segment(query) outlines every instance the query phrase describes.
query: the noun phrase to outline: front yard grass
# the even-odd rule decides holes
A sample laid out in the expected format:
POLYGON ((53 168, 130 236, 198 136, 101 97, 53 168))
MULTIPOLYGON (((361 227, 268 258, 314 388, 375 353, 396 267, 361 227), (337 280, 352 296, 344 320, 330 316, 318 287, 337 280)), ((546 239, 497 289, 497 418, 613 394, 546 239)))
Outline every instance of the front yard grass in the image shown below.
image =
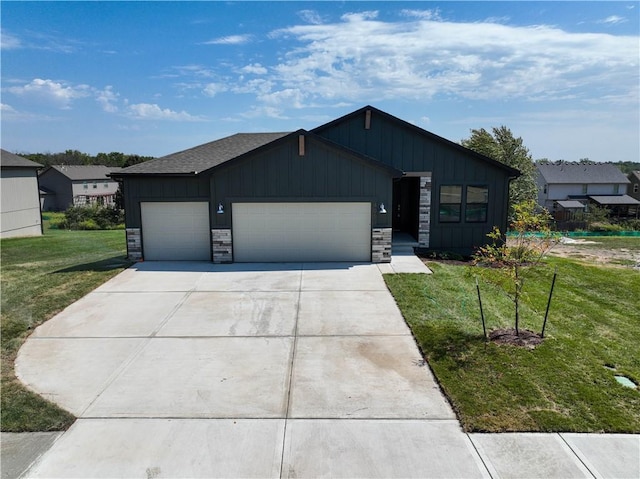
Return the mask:
POLYGON ((75 419, 73 415, 61 409, 25 388, 15 376, 14 363, 19 348, 34 328, 120 272, 130 264, 125 258, 126 254, 125 234, 123 230, 105 231, 63 231, 46 229, 43 237, 4 239, 0 241, 1 255, 1 360, 1 431, 9 432, 65 430, 75 419))
MULTIPOLYGON (((561 258, 548 258, 549 268, 536 268, 525 285, 532 302, 521 309, 523 327, 540 332, 553 270, 557 266, 558 276, 544 342, 533 350, 510 346, 500 346, 484 341, 476 290, 470 266, 431 262, 433 275, 402 274, 385 276, 386 281, 428 362, 466 431, 502 432, 507 431, 555 431, 640 433, 640 390, 624 387, 616 382, 614 375, 623 375, 640 384, 640 308, 640 272, 609 267, 601 267, 561 258)), ((495 288, 481 282, 482 297, 488 329, 513 326, 513 303, 495 288)))

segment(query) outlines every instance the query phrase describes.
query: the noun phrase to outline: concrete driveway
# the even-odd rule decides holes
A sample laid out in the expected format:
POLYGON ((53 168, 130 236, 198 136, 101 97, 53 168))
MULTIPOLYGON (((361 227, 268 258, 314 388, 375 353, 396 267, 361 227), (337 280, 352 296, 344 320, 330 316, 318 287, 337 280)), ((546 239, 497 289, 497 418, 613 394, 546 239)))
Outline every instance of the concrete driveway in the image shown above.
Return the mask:
POLYGON ((384 283, 376 264, 214 264, 157 262, 137 264, 95 290, 37 329, 20 351, 16 364, 17 375, 31 388, 80 417, 28 473, 29 477, 480 477, 488 475, 468 436, 462 433, 454 415, 419 354, 413 338, 384 283))
MULTIPOLYGON (((419 270, 420 261, 387 265, 349 264, 214 265, 207 263, 141 263, 120 274, 37 329, 20 350, 16 364, 17 375, 34 390, 74 413, 79 418, 67 432, 43 440, 56 442, 27 472, 26 477, 93 478, 230 477, 291 478, 333 477, 356 478, 463 478, 485 477, 502 478, 637 477, 640 472, 640 437, 632 435, 533 434, 464 434, 419 353, 413 339, 382 278, 380 271, 419 270)), ((3 462, 26 438, 2 434, 3 462)), ((24 470, 24 462, 17 462, 16 470, 24 470)))

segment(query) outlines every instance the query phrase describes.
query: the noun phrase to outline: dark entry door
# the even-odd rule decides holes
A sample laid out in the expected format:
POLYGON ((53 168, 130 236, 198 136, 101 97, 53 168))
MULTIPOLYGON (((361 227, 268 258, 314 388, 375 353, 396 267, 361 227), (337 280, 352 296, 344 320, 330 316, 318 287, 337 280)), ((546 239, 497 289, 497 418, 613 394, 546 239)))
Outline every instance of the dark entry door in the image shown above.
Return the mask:
POLYGON ((393 212, 392 225, 394 231, 406 233, 417 239, 418 235, 419 213, 419 177, 406 177, 394 181, 393 188, 393 212))

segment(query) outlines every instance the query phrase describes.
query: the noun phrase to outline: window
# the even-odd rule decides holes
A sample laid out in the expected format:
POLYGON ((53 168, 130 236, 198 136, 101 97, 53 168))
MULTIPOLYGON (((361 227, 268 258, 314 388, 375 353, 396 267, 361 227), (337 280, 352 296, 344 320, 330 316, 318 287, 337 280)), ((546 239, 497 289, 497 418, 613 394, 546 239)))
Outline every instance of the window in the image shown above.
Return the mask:
POLYGON ((467 186, 466 193, 465 222, 471 222, 478 223, 487 221, 488 205, 488 188, 485 186, 467 186))
POLYGON ((83 184, 83 188, 86 189, 88 189, 88 183, 85 181, 83 184))
POLYGON ((635 183, 633 187, 633 191, 634 193, 638 193, 639 189, 639 184, 635 183))
POLYGON ((583 184, 582 187, 582 195, 587 194, 588 189, 588 185, 587 184, 583 184))
POLYGON ((97 182, 94 182, 93 184, 93 188, 96 189, 97 187, 97 182))
POLYGON ((613 195, 614 194, 619 194, 619 184, 615 184, 614 187, 613 195))
POLYGON ((548 186, 549 185, 545 184, 543 189, 543 193, 546 194, 548 193, 548 186))
POLYGON ((439 210, 439 222, 459 222, 461 218, 462 190, 462 186, 458 185, 443 185, 440 187, 439 210))
POLYGON ((109 187, 109 183, 105 181, 104 184, 104 188, 108 188, 109 187))

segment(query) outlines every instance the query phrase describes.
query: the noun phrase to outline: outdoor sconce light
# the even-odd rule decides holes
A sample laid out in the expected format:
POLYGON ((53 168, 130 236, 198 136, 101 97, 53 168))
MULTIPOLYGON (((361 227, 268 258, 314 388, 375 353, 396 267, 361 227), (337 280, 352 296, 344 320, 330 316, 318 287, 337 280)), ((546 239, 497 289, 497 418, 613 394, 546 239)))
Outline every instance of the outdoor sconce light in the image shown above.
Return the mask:
POLYGON ((217 209, 217 214, 224 214, 224 208, 222 203, 219 203, 217 209))
POLYGON ((379 207, 379 213, 384 214, 388 213, 387 212, 385 208, 385 207, 384 203, 381 203, 379 207))

